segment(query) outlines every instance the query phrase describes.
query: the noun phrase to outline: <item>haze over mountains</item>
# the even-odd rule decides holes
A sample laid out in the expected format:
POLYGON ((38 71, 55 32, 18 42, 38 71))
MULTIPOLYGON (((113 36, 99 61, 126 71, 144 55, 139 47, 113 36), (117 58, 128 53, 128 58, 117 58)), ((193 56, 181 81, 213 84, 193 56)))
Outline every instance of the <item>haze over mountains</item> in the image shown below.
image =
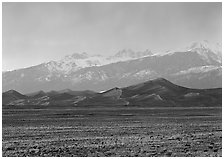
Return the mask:
POLYGON ((52 61, 35 66, 11 71, 3 72, 3 92, 13 89, 23 93, 29 93, 41 90, 45 91, 69 89, 74 90, 89 90, 98 91, 107 90, 116 87, 123 87, 147 81, 150 79, 155 79, 159 77, 162 77, 174 83, 185 87, 194 88, 217 88, 222 86, 222 67, 221 60, 222 56, 221 47, 219 44, 211 44, 207 41, 200 42, 196 42, 191 44, 185 48, 174 50, 159 54, 157 53, 153 53, 149 50, 136 52, 131 50, 123 50, 114 55, 115 56, 106 57, 99 55, 89 55, 85 53, 80 54, 76 53, 69 55, 58 61, 52 61))

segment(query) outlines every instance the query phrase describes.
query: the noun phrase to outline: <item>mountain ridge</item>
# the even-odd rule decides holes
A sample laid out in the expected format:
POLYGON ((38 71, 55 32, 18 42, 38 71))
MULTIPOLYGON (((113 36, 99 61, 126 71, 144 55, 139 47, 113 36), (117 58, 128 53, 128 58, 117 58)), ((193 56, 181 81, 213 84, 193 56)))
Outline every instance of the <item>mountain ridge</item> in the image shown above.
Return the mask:
MULTIPOLYGON (((216 49, 208 49, 209 51, 203 50, 209 46, 193 45, 194 47, 199 46, 207 57, 201 55, 198 51, 183 50, 182 52, 176 52, 166 53, 162 55, 157 55, 153 54, 148 50, 141 52, 134 52, 132 57, 133 50, 122 50, 117 53, 118 62, 111 57, 110 56, 109 63, 100 62, 101 56, 98 55, 90 56, 86 53, 80 54, 81 62, 79 63, 75 60, 70 58, 66 61, 59 61, 59 63, 53 61, 28 68, 3 73, 3 91, 11 89, 15 89, 21 92, 26 93, 37 91, 41 89, 45 91, 49 91, 54 89, 59 90, 67 88, 71 88, 74 90, 81 90, 90 89, 96 91, 106 90, 116 86, 123 87, 145 81, 151 79, 161 77, 165 78, 173 82, 186 87, 197 88, 215 88, 221 86, 222 67, 221 66, 220 57, 216 57, 217 53, 210 52, 216 49), (130 58, 126 58, 125 55, 130 56, 130 58), (124 56, 125 58, 120 58, 124 56), (66 68, 64 72, 64 67, 66 68)), ((66 57, 78 56, 76 53, 66 57)))
POLYGON ((59 91, 56 93, 51 95, 47 92, 42 93, 42 96, 27 96, 23 95, 17 92, 16 94, 20 94, 17 98, 13 98, 16 91, 4 92, 2 96, 3 96, 3 105, 38 105, 49 106, 53 105, 64 106, 68 105, 79 106, 85 106, 89 105, 96 106, 104 106, 110 105, 125 106, 135 106, 152 107, 156 106, 161 107, 173 107, 190 106, 194 107, 199 106, 205 107, 210 106, 220 106, 221 104, 222 93, 221 88, 217 89, 192 89, 176 85, 169 81, 163 78, 159 78, 147 81, 139 84, 121 88, 116 87, 101 93, 89 91, 82 91, 78 93, 76 91, 75 93, 59 91), (88 93, 91 92, 91 94, 88 93))

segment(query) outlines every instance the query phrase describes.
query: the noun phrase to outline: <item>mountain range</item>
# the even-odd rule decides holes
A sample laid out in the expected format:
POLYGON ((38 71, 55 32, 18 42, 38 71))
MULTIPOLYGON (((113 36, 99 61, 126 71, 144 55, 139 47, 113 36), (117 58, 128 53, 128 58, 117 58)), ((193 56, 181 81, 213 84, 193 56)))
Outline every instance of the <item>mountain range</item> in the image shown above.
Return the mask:
POLYGON ((101 55, 89 55, 86 53, 76 53, 66 56, 60 60, 56 61, 51 61, 34 66, 26 68, 3 72, 2 75, 3 79, 2 87, 3 91, 14 90, 24 93, 36 92, 40 90, 47 91, 69 89, 78 91, 87 90, 91 90, 99 92, 105 90, 116 87, 125 87, 132 85, 161 77, 181 86, 198 89, 218 88, 222 86, 222 55, 221 46, 218 44, 211 44, 207 41, 200 42, 195 42, 186 47, 162 53, 153 53, 149 50, 135 52, 129 49, 119 51, 118 53, 113 56, 105 57, 101 55))
POLYGON ((68 89, 64 90, 47 92, 41 91, 36 92, 27 94, 24 95, 14 90, 10 90, 3 93, 2 97, 3 101, 3 105, 31 105, 54 106, 54 105, 61 106, 66 106, 70 105, 77 106, 130 106, 159 107, 216 107, 222 105, 222 88, 210 89, 192 89, 176 85, 167 80, 163 78, 158 78, 153 80, 149 80, 145 82, 130 86, 121 88, 116 87, 100 93, 91 91, 73 91, 68 89))

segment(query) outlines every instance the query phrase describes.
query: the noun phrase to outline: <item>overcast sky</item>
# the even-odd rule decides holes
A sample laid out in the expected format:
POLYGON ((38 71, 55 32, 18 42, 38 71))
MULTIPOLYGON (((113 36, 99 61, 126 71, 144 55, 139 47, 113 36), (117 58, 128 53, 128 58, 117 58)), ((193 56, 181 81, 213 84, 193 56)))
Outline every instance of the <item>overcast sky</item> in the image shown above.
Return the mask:
POLYGON ((217 42, 221 43, 221 19, 221 3, 3 3, 3 59, 3 70, 11 70, 38 64, 51 60, 59 59, 68 54, 86 52, 89 54, 94 54, 111 55, 116 53, 122 49, 130 49, 138 51, 142 51, 148 49, 154 52, 166 50, 178 47, 182 47, 194 41, 207 40, 211 42, 217 42))

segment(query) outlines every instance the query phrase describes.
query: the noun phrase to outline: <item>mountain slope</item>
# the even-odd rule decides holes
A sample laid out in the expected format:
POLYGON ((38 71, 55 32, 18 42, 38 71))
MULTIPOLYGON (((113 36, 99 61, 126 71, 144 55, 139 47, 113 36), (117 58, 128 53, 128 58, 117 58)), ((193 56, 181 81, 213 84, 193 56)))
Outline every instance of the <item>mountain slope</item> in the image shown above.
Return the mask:
POLYGON ((46 94, 44 91, 37 91, 39 92, 35 92, 27 94, 26 95, 31 98, 39 98, 47 95, 46 94))
POLYGON ((7 104, 14 101, 18 100, 22 100, 27 99, 27 96, 23 95, 18 92, 14 90, 10 90, 8 91, 3 93, 2 96, 2 102, 3 106, 5 104, 7 104))
POLYGON ((184 106, 188 107, 201 106, 210 106, 217 105, 221 106, 222 101, 221 98, 221 94, 222 90, 220 89, 192 89, 176 85, 167 80, 162 78, 157 78, 159 79, 152 80, 132 86, 127 87, 122 89, 123 93, 121 97, 125 98, 127 100, 131 103, 137 105, 142 105, 147 106, 151 105, 156 106, 184 106))
POLYGON ((147 50, 142 52, 136 52, 129 50, 123 50, 111 57, 91 56, 85 53, 81 54, 75 54, 67 56, 61 60, 42 64, 35 66, 29 68, 6 72, 3 73, 3 91, 14 89, 24 93, 34 92, 40 90, 46 91, 55 90, 62 90, 69 87, 72 90, 87 90, 100 91, 109 89, 115 87, 123 87, 156 78, 161 77, 165 78, 179 85, 192 88, 216 88, 221 87, 222 72, 221 61, 221 51, 216 51, 220 49, 215 47, 209 48, 211 47, 206 41, 201 43, 195 43, 184 49, 162 54, 156 55, 147 50))
POLYGON ((174 84, 167 80, 163 78, 157 78, 159 79, 150 80, 146 82, 122 88, 115 88, 105 91, 101 93, 92 93, 90 96, 88 91, 79 92, 79 94, 70 94, 67 92, 57 92, 57 94, 51 96, 35 97, 26 97, 20 94, 20 98, 13 98, 9 99, 5 94, 13 94, 7 92, 3 93, 3 97, 4 105, 40 105, 49 106, 53 105, 64 106, 68 105, 79 106, 129 106, 152 107, 216 107, 222 105, 222 89, 192 89, 179 86, 174 84), (23 100, 20 99, 23 98, 23 100))

